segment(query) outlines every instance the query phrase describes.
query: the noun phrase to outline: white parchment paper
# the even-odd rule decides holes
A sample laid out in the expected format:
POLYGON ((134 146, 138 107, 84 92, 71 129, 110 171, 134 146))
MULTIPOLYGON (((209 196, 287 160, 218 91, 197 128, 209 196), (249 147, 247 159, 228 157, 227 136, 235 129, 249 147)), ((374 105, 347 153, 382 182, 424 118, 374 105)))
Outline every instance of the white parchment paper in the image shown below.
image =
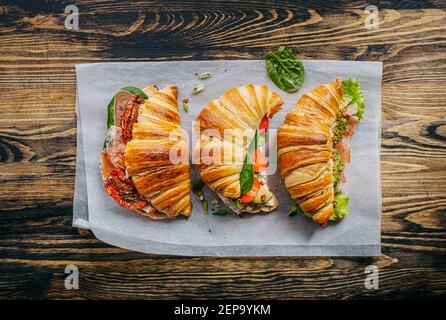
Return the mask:
MULTIPOLYGON (((264 60, 250 61, 189 61, 81 64, 76 66, 79 121, 78 151, 74 216, 74 225, 88 224, 97 238, 116 246, 148 253, 181 255, 254 256, 375 256, 380 254, 380 236, 381 190, 379 156, 382 64, 378 62, 324 61, 304 61, 306 78, 303 87, 296 93, 288 94, 275 87, 266 74, 264 60), (207 102, 218 97, 230 87, 248 83, 265 84, 283 96, 285 102, 282 110, 275 115, 270 123, 270 128, 279 128, 287 114, 301 96, 318 85, 333 81, 338 76, 342 78, 359 78, 365 98, 366 108, 363 119, 351 141, 351 163, 346 166, 345 174, 347 181, 342 189, 350 198, 349 206, 352 212, 339 223, 331 223, 323 229, 304 216, 287 217, 292 204, 278 172, 270 177, 270 183, 281 205, 274 213, 245 216, 232 215, 223 217, 204 214, 196 195, 191 195, 194 207, 190 220, 180 219, 169 221, 151 221, 117 205, 104 191, 100 171, 100 153, 106 132, 107 104, 116 91, 127 85, 142 87, 154 84, 160 87, 171 84, 179 86, 179 103, 185 97, 189 98, 189 113, 181 112, 183 127, 190 133, 192 122, 207 102), (199 83, 205 84, 205 90, 197 95, 191 95, 192 88, 199 83), (199 80, 196 74, 212 72, 211 79, 199 80), (85 163, 85 174, 83 170, 83 159, 85 163)), ((217 196, 206 188, 205 193, 209 203, 217 196)), ((193 167, 191 176, 195 179, 198 175, 193 167)))

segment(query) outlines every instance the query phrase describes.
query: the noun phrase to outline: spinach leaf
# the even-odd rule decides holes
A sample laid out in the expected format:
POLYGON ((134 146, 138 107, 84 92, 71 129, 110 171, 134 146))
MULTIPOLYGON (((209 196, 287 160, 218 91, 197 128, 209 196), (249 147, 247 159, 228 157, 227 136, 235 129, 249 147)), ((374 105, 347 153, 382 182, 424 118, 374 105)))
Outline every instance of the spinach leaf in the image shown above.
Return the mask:
POLYGON ((115 97, 113 97, 109 103, 107 109, 107 128, 110 129, 114 124, 114 105, 115 97))
MULTIPOLYGON (((115 94, 109 103, 107 107, 107 127, 108 129, 112 126, 114 125, 114 110, 115 98, 116 94, 115 94)), ((119 91, 125 91, 133 94, 137 94, 143 99, 148 99, 148 97, 143 91, 138 88, 132 86, 128 86, 120 89, 119 91)))
POLYGON ((288 48, 281 46, 276 53, 270 51, 266 56, 266 67, 268 75, 277 87, 287 92, 294 92, 300 89, 304 81, 304 68, 302 62, 296 58, 292 52, 288 48))
POLYGON ((253 162, 250 154, 249 151, 246 155, 245 160, 240 173, 240 189, 241 195, 243 195, 250 191, 254 183, 254 171, 253 162))

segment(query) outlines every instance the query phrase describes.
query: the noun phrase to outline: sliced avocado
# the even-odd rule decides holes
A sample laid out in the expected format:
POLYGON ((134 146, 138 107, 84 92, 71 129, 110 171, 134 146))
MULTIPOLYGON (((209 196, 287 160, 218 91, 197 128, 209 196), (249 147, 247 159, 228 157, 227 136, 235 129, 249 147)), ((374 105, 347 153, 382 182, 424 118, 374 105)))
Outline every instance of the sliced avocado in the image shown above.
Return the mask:
POLYGON ((273 196, 272 192, 268 190, 268 188, 264 185, 262 185, 257 193, 255 199, 254 197, 253 203, 260 204, 265 203, 271 200, 273 196))

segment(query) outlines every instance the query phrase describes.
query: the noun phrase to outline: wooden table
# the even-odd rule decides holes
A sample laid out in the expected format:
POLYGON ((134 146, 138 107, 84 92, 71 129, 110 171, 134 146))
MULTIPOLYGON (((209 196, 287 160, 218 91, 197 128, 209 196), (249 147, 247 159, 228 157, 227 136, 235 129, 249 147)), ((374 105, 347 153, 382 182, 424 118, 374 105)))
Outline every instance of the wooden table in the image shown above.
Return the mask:
POLYGON ((79 30, 67 30, 64 26, 66 1, 23 1, 0 3, 0 264, 0 298, 150 298, 280 298, 284 299, 329 298, 414 298, 445 297, 446 289, 446 222, 446 3, 442 1, 386 1, 378 4, 380 23, 379 30, 367 30, 364 26, 366 1, 320 1, 318 5, 300 1, 294 2, 276 1, 271 3, 239 0, 235 1, 186 1, 141 3, 133 1, 105 2, 84 1, 78 4, 80 15, 79 30), (89 232, 71 227, 76 148, 75 75, 74 64, 79 63, 109 61, 143 61, 229 59, 262 59, 270 49, 286 44, 303 58, 384 61, 382 92, 382 137, 381 164, 383 193, 382 256, 378 258, 301 258, 196 258, 141 254, 110 246, 99 241, 89 232), (67 290, 64 286, 64 267, 72 263, 80 268, 80 290, 67 290), (379 267, 379 290, 367 290, 364 285, 364 268, 372 264, 379 267))

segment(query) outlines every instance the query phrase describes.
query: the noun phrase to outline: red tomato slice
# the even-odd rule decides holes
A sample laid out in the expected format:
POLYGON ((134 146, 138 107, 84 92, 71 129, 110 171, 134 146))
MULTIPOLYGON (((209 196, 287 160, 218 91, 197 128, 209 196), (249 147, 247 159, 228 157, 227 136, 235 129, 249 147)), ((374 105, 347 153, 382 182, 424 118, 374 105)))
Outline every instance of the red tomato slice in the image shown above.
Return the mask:
POLYGON ((266 170, 268 165, 267 161, 263 155, 260 149, 257 149, 254 153, 252 157, 253 159, 254 171, 257 173, 262 172, 266 170))
POLYGON ((255 176, 253 186, 250 191, 239 198, 240 201, 246 203, 252 202, 254 199, 260 187, 260 183, 258 179, 255 176))
POLYGON ((104 187, 107 193, 120 205, 124 207, 132 210, 137 209, 141 209, 147 206, 148 204, 137 191, 132 181, 125 176, 125 172, 121 169, 116 168, 111 171, 109 176, 105 178, 104 187))
POLYGON ((268 114, 265 114, 261 121, 259 126, 259 130, 261 133, 266 132, 266 131, 268 128, 269 121, 268 116, 268 114))

